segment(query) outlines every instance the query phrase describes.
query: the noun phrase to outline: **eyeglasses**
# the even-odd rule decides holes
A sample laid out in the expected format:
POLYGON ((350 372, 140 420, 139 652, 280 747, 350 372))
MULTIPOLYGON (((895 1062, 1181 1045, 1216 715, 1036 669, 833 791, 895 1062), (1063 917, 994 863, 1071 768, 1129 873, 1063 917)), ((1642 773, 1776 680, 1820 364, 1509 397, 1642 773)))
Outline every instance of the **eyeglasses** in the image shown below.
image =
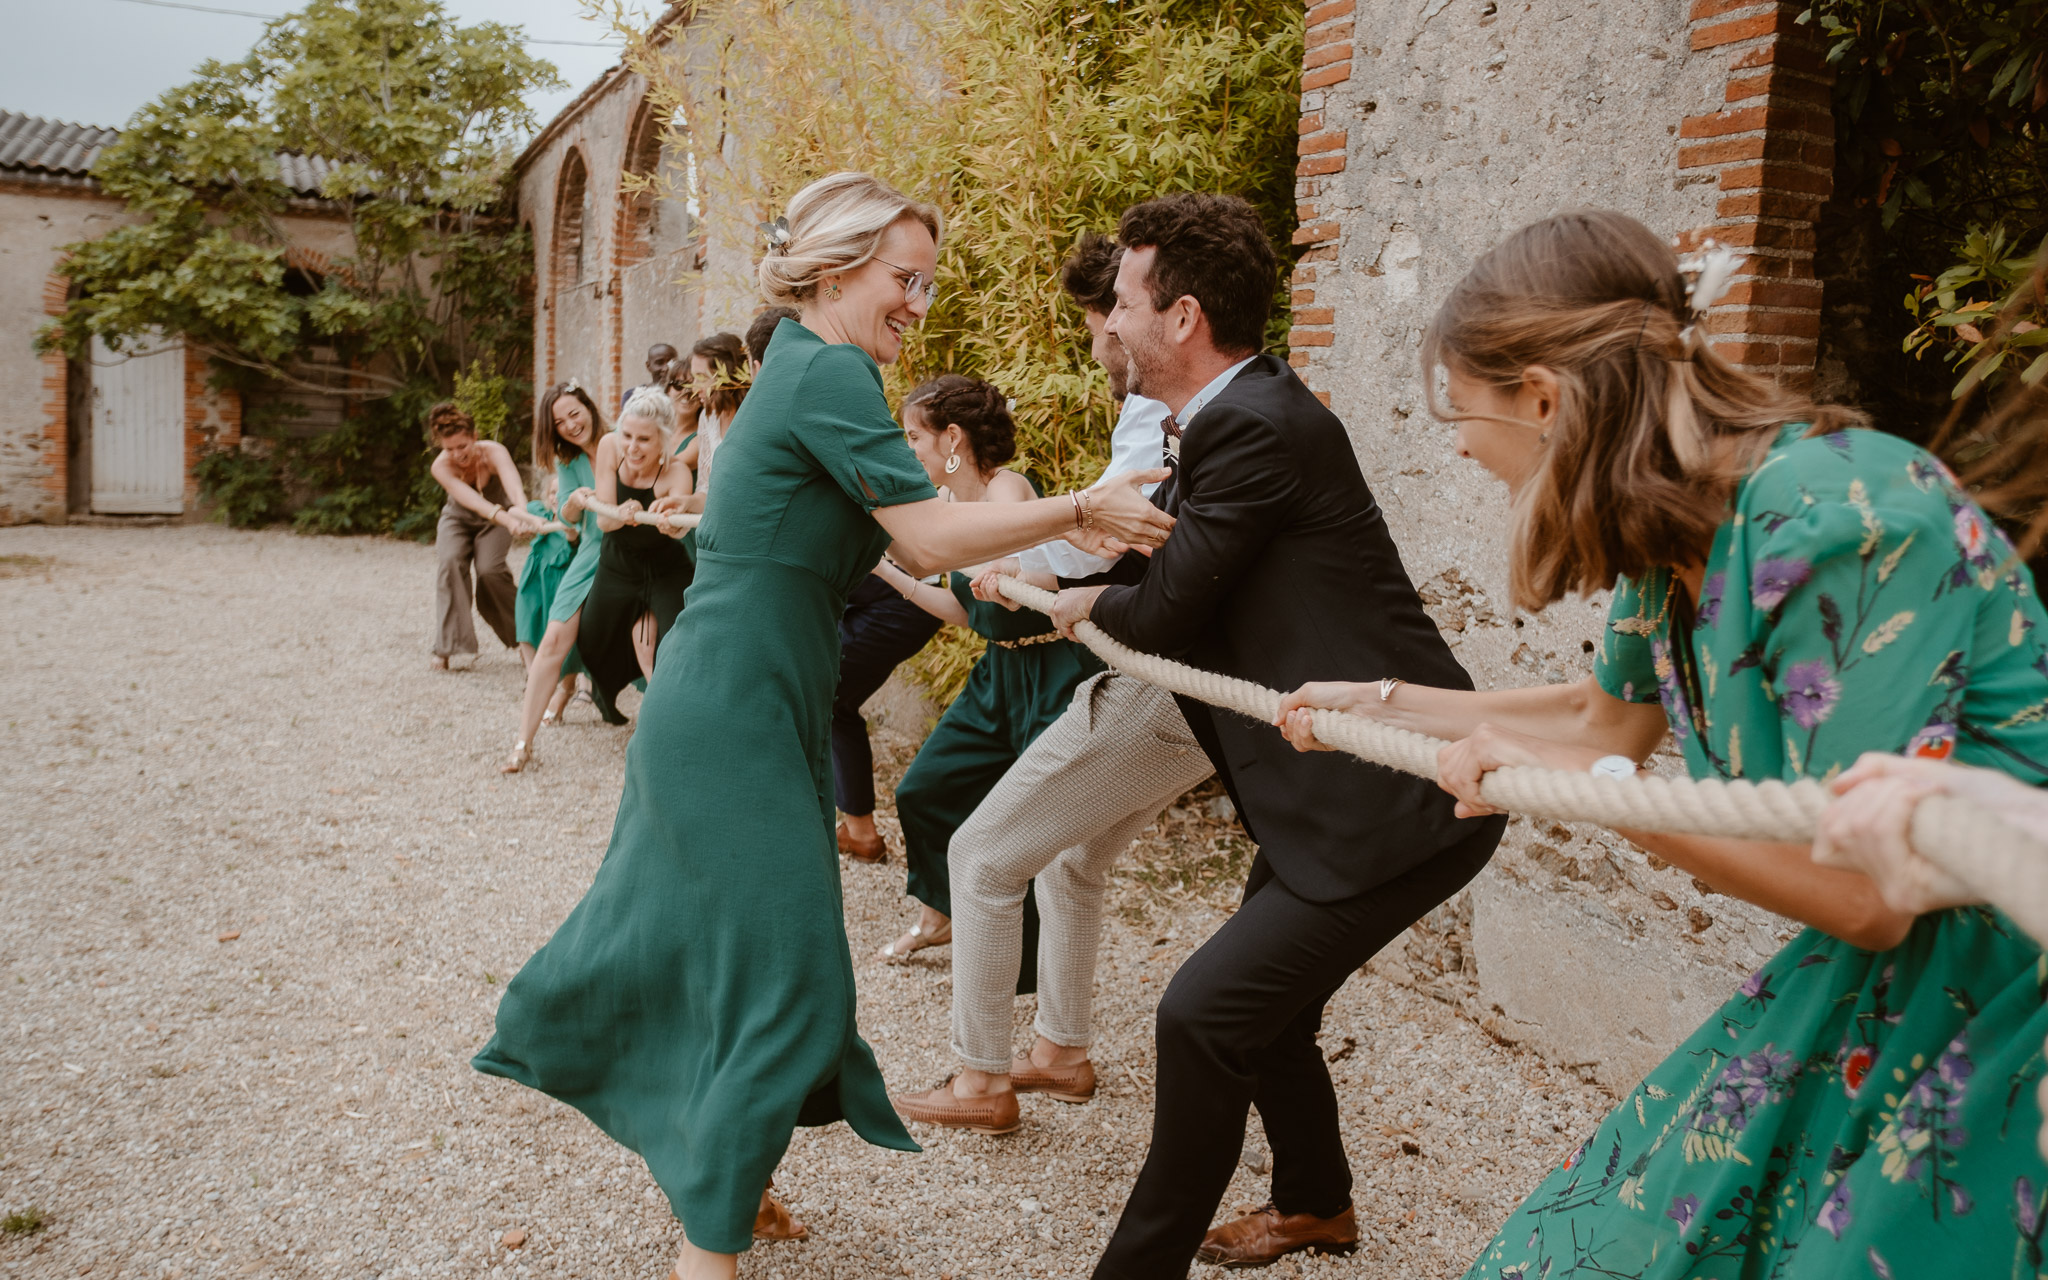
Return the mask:
POLYGON ((928 306, 934 303, 936 298, 936 280, 928 280, 922 272, 909 270, 875 257, 873 260, 888 268, 892 271, 906 274, 908 278, 904 283, 906 302, 915 302, 921 296, 928 306))

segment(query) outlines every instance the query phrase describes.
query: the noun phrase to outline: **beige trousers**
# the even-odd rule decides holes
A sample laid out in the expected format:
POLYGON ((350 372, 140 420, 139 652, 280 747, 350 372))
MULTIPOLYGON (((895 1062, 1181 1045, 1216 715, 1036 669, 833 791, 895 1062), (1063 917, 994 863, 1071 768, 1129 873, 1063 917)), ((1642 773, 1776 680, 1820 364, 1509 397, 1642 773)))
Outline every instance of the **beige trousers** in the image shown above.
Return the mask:
POLYGON ((516 584, 507 562, 512 537, 500 524, 485 521, 451 502, 442 509, 436 532, 436 595, 437 635, 433 653, 442 656, 478 654, 478 642, 471 615, 472 604, 507 648, 517 644, 515 612, 516 584), (475 580, 474 593, 471 584, 472 562, 475 580))
POLYGON ((963 1063, 982 1071, 1008 1071, 1012 1052, 1012 1004, 1022 956, 1022 904, 1028 885, 1035 883, 1042 926, 1039 947, 1037 1032, 1062 1047, 1084 1047, 1092 1041, 1092 994, 1108 868, 1165 806, 1214 772, 1170 693, 1112 670, 1081 683, 1068 710, 1029 747, 952 838, 949 855, 953 907, 953 1049, 963 1063))

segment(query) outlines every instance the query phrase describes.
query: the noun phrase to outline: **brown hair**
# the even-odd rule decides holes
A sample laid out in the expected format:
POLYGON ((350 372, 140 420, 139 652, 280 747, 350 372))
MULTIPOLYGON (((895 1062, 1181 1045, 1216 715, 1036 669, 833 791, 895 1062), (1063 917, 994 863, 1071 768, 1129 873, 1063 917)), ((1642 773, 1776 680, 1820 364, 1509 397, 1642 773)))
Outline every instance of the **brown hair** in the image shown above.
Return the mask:
MULTIPOLYGON (((1975 489, 1979 504, 2019 526, 2018 550, 2021 558, 2031 558, 2048 544, 2048 380, 2015 384, 1984 418, 1965 431, 1959 429, 1972 397, 1959 400, 1936 436, 1934 449, 1948 456, 1964 480, 1975 489)), ((2039 253, 2031 276, 2014 292, 1991 327, 1992 343, 2001 344, 2028 312, 2048 299, 2048 248, 2039 253)))
POLYGON ((1561 397, 1544 456, 1514 502, 1510 584, 1515 603, 1529 609, 1612 586, 1619 574, 1637 578, 1658 566, 1691 564, 1705 557, 1735 489, 1787 421, 1810 421, 1818 432, 1864 425, 1861 414, 1822 407, 1720 357, 1691 323, 1687 289, 1673 249, 1637 220, 1612 211, 1586 210, 1562 214, 1523 228, 1482 257, 1453 289, 1424 334, 1422 356, 1431 413, 1452 420, 1437 400, 1436 373, 1443 367, 1504 390, 1519 389, 1529 366, 1544 366, 1556 374, 1561 397))
POLYGON ((1155 248, 1157 252, 1146 281, 1155 310, 1163 310, 1183 296, 1194 296, 1208 321, 1216 350, 1226 354, 1253 354, 1263 349, 1277 282, 1278 260, 1256 208, 1240 197, 1211 193, 1186 192, 1159 197, 1128 208, 1120 219, 1118 237, 1125 249, 1155 248))
POLYGON ((903 401, 904 412, 917 407, 930 429, 940 431, 951 424, 961 427, 977 469, 985 475, 1015 457, 1015 426, 1004 394, 987 381, 956 374, 945 374, 919 385, 903 401))
POLYGON ((607 429, 604 418, 588 393, 573 379, 549 388, 537 399, 532 446, 533 465, 538 468, 547 469, 582 455, 585 449, 561 437, 556 429, 552 410, 556 402, 566 396, 576 398, 586 409, 592 422, 592 436, 587 447, 593 458, 599 440, 607 429))
POLYGON ((1109 237, 1091 231, 1083 233, 1061 267, 1060 278, 1063 289, 1082 310, 1106 315, 1115 307, 1114 283, 1123 253, 1122 248, 1109 237))
MULTIPOLYGON (((719 332, 693 343, 690 356, 703 356, 711 365, 713 388, 705 399, 704 407, 723 420, 736 413, 744 399, 750 383, 746 350, 739 336, 729 332, 719 332)), ((686 384, 691 375, 686 361, 680 371, 686 384)))
POLYGON ((783 319, 801 321, 801 314, 796 308, 787 306, 772 306, 764 309, 755 316, 750 323, 744 339, 749 359, 756 364, 762 363, 774 334, 783 319))
POLYGON ((425 423, 429 438, 436 445, 449 436, 466 433, 474 435, 476 430, 473 418, 452 401, 445 401, 435 404, 426 412, 425 423))

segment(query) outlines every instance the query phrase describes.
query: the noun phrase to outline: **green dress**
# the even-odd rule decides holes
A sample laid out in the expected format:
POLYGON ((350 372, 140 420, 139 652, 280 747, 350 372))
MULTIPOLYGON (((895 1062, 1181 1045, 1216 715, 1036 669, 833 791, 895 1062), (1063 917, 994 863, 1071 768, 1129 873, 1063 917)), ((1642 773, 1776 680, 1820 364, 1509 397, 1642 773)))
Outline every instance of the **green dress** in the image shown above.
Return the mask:
MULTIPOLYGON (((2048 965, 2040 948, 1995 910, 1962 908, 1922 917, 1899 947, 1873 954, 1810 928, 1801 932, 1648 1077, 1517 1211, 1467 1274, 1492 1280, 1570 1277, 1937 1280, 2042 1276, 2048 1169, 2037 1149, 2048 965)), ((1619 583, 1595 674, 1609 693, 1637 702, 1661 701, 1693 777, 1830 778, 1868 749, 1944 758, 2001 770, 2037 786, 2048 780, 2048 625, 2029 573, 1940 462, 1902 440, 1866 430, 1811 437, 1793 425, 1736 494, 1733 515, 1717 532, 1696 611, 1665 571, 1619 583)))
POLYGON ((584 899, 506 988, 494 1036, 473 1065, 544 1091, 576 1108, 644 1158, 694 1244, 720 1253, 746 1250, 760 1195, 796 1127, 846 1119, 870 1143, 917 1151, 893 1108, 871 1050, 858 1035, 828 778, 827 727, 838 671, 838 621, 848 592, 868 574, 890 540, 871 511, 937 496, 888 411, 878 366, 855 346, 825 344, 807 329, 785 321, 743 407, 701 529, 698 570, 683 613, 664 641, 626 759, 625 784, 608 851, 584 899))
MULTIPOLYGON (((548 532, 531 540, 518 580, 515 602, 516 635, 519 643, 537 647, 543 637, 549 620, 549 611, 561 578, 575 555, 576 546, 564 532, 548 532)), ((543 520, 554 520, 557 514, 539 500, 527 502, 527 511, 543 520)))
MULTIPOLYGON (((596 574, 603 536, 595 515, 586 509, 580 514, 575 554, 556 585, 554 596, 547 613, 548 622, 565 622, 577 616, 596 574)), ((590 452, 583 452, 574 458, 557 464, 557 492, 564 499, 576 488, 594 488, 594 471, 590 452)))
MULTIPOLYGON (((1057 639, 1049 618, 1033 610, 1011 610, 973 598, 970 578, 955 572, 949 579, 950 590, 966 610, 970 629, 990 641, 961 691, 932 730, 894 793, 904 836, 910 895, 951 917, 948 853, 952 836, 1032 742, 1066 710, 1079 683, 1105 668, 1092 652, 1075 642, 1057 639)), ((1035 954, 1038 925, 1034 894, 1026 892, 1024 954, 1035 954)), ((1020 966, 1019 994, 1035 992, 1035 966, 1020 966)))

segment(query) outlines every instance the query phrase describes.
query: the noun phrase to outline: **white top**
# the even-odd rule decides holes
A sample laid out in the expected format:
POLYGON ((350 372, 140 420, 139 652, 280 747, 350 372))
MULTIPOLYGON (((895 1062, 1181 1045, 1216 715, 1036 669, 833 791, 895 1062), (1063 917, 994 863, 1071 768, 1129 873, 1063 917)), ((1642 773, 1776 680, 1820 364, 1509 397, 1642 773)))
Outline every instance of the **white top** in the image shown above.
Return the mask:
POLYGON ((716 415, 707 410, 699 413, 697 442, 699 459, 695 479, 695 491, 702 493, 707 492, 714 453, 722 440, 723 429, 716 415))
MULTIPOLYGON (((1124 399, 1117 426, 1113 429, 1111 461, 1098 482, 1131 472, 1161 467, 1165 440, 1163 424, 1168 412, 1167 406, 1159 401, 1132 394, 1124 399)), ((1085 577, 1107 570, 1115 561, 1083 552, 1062 539, 1025 550, 1017 557, 1023 569, 1050 573, 1063 578, 1085 577)), ((1140 487, 1148 498, 1157 487, 1157 482, 1140 487)))

